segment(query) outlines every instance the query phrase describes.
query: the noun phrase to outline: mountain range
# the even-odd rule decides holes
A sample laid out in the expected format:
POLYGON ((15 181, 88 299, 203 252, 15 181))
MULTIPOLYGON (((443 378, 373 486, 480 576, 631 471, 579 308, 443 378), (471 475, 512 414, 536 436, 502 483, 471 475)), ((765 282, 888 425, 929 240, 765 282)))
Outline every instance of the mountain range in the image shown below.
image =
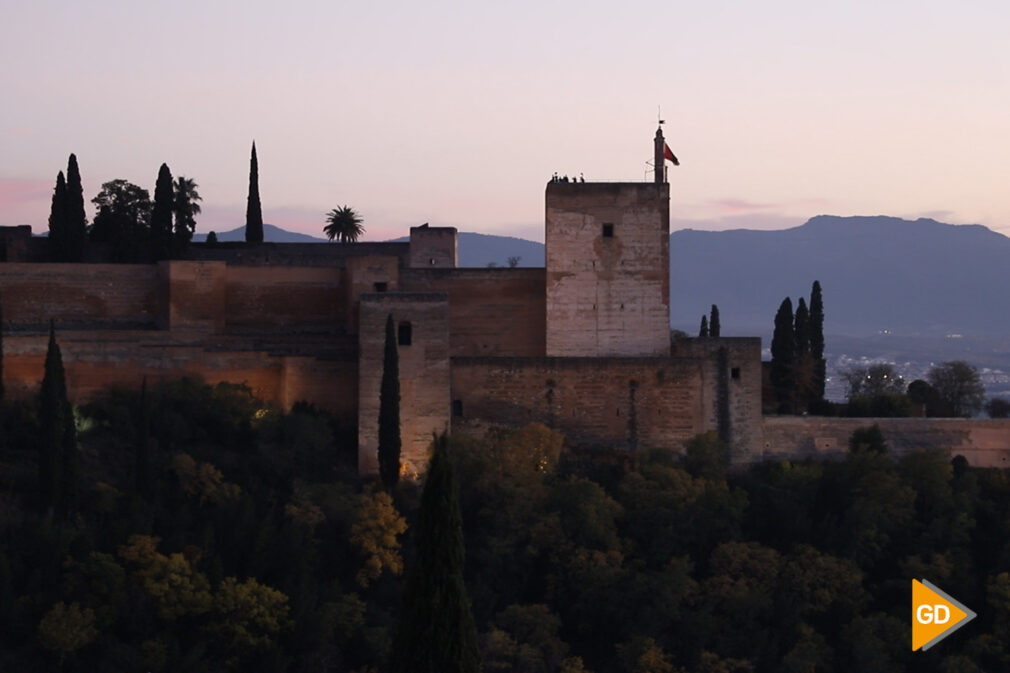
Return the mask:
MULTIPOLYGON (((913 221, 890 217, 841 217, 821 215, 795 228, 772 231, 736 230, 715 232, 684 229, 670 236, 671 326, 693 334, 712 303, 719 306, 725 335, 767 334, 782 299, 789 295, 795 305, 800 296, 808 297, 813 280, 821 281, 826 305, 825 333, 854 336, 885 334, 908 336, 1001 336, 1010 334, 1010 238, 978 225, 949 225, 925 218, 913 221)), ((544 244, 517 238, 463 232, 458 236, 461 267, 508 266, 510 257, 519 258, 518 266, 544 266, 544 244)), ((290 232, 268 224, 263 226, 267 242, 322 242, 326 239, 290 232)), ((220 241, 243 240, 242 227, 217 234, 220 241)))

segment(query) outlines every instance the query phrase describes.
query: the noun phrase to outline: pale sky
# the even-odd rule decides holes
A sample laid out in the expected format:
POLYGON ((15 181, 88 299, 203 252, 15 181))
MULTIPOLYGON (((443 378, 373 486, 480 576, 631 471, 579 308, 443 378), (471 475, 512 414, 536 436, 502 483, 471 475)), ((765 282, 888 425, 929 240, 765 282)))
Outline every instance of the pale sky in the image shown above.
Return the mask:
POLYGON ((107 0, 101 3, 0 0, 0 225, 28 224, 45 231, 54 181, 72 151, 78 155, 88 204, 106 180, 125 178, 152 191, 160 163, 197 182, 204 202, 197 230, 228 230, 244 224, 250 143, 257 142, 264 221, 320 236, 326 211, 346 203, 362 214, 370 241, 394 237, 421 223, 543 240, 544 186, 553 172, 601 180, 645 180, 660 106, 669 144, 683 165, 670 168, 672 228, 778 228, 794 226, 817 214, 931 217, 950 223, 979 223, 1010 235, 1006 161, 1010 154, 1010 10, 1003 2, 867 1, 662 2, 365 2, 293 0, 285 3, 107 0))

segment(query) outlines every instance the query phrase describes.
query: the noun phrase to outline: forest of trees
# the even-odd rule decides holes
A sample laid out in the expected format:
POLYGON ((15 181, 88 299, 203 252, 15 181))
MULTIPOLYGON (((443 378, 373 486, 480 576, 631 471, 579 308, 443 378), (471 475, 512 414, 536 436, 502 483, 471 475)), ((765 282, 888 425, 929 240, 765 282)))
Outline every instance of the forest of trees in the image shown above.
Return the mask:
MULTIPOLYGON (((682 459, 669 451, 630 454, 601 447, 574 449, 546 426, 532 425, 479 438, 454 437, 443 449, 457 477, 465 589, 483 671, 673 673, 908 671, 956 673, 1003 670, 1010 666, 1010 478, 1004 470, 970 468, 964 459, 933 451, 892 457, 873 427, 855 434, 846 459, 836 462, 768 462, 730 473, 725 448, 710 434, 691 441, 682 459), (927 653, 910 652, 909 588, 912 577, 933 581, 981 614, 976 621, 927 653)), ((449 541, 452 532, 423 533, 420 486, 407 480, 388 493, 378 481, 356 476, 354 433, 311 405, 299 404, 287 414, 263 404, 240 386, 184 380, 145 386, 141 391, 115 390, 83 407, 62 407, 56 385, 51 399, 0 404, 0 671, 386 671, 395 639, 412 600, 403 590, 420 568, 446 565, 418 552, 417 539, 449 541), (52 444, 78 461, 59 484, 76 495, 54 509, 41 500, 39 458, 52 444), (45 404, 73 413, 75 433, 40 433, 45 404)), ((449 504, 457 487, 440 495, 441 477, 432 483, 433 499, 449 504)))

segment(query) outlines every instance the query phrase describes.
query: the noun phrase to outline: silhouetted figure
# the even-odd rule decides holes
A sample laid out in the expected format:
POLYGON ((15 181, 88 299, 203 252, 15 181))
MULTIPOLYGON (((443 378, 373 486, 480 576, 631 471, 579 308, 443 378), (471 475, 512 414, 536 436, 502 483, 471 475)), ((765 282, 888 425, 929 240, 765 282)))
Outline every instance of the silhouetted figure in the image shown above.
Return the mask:
POLYGON ((562 178, 562 182, 567 183, 569 182, 568 176, 566 175, 562 178))
POLYGON ((580 172, 579 182, 582 183, 586 182, 585 181, 584 178, 583 173, 580 172))

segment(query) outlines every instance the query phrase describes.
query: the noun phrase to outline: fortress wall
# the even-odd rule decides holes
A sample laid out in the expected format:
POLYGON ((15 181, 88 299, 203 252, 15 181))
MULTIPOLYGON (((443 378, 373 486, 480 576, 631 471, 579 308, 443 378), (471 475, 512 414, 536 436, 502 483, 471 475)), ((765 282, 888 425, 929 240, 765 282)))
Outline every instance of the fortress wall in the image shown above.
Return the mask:
POLYGON ((359 256, 393 256, 398 258, 402 265, 406 264, 411 246, 406 242, 362 242, 350 244, 342 244, 322 242, 314 243, 267 243, 221 242, 214 246, 208 246, 204 243, 192 243, 186 251, 186 259, 201 261, 224 261, 229 266, 277 266, 343 268, 347 261, 359 256))
MULTIPOLYGON (((326 361, 300 357, 273 357, 261 351, 241 351, 207 350, 197 344, 156 332, 117 330, 113 331, 57 332, 57 339, 63 359, 70 400, 78 404, 94 399, 113 386, 139 388, 145 377, 150 383, 181 378, 185 376, 199 378, 211 384, 226 382, 247 384, 258 398, 287 409, 297 400, 308 399, 320 407, 333 412, 346 422, 354 422, 357 401, 354 395, 356 380, 356 362, 326 361)), ((4 336, 4 382, 7 394, 15 399, 37 395, 43 374, 49 335, 39 334, 30 336, 4 336)))
POLYGON ((537 421, 559 430, 572 442, 593 445, 603 444, 631 450, 660 448, 681 451, 686 441, 707 430, 710 411, 706 409, 700 391, 707 385, 703 360, 660 358, 480 358, 460 357, 452 359, 452 394, 454 413, 462 411, 461 421, 487 421, 518 425, 537 421))
POLYGON ((762 438, 762 392, 761 340, 755 337, 722 337, 718 338, 692 338, 675 340, 671 347, 671 355, 675 357, 698 358, 705 361, 707 385, 702 390, 709 416, 706 420, 709 426, 720 431, 720 436, 732 447, 734 462, 748 462, 760 453, 762 438))
POLYGON ((900 455, 914 450, 936 448, 948 450, 951 456, 964 455, 972 465, 982 467, 1010 467, 1010 420, 974 419, 870 418, 772 417, 765 417, 763 424, 763 448, 761 457, 766 459, 787 458, 795 459, 808 458, 841 457, 848 449, 848 438, 856 429, 879 425, 891 450, 900 455))
POLYGON ((402 470, 409 475, 425 471, 433 432, 448 430, 450 421, 449 310, 448 297, 443 293, 418 293, 386 292, 361 295, 359 340, 358 431, 359 472, 363 474, 378 474, 378 419, 387 315, 392 314, 398 334, 401 325, 410 324, 410 344, 399 345, 401 460, 402 470))
POLYGON ((6 324, 12 326, 43 326, 53 319, 58 325, 95 326, 154 327, 159 309, 157 268, 152 265, 93 264, 38 264, 0 263, 0 294, 3 304, 3 317, 6 324))
POLYGON ((447 293, 449 301, 450 344, 452 356, 506 356, 537 357, 545 354, 545 329, 546 308, 544 287, 546 270, 535 268, 458 268, 454 269, 410 269, 401 271, 401 287, 409 291, 447 293))
POLYGON ((345 312, 345 290, 340 269, 320 267, 259 267, 231 266, 226 269, 226 279, 224 299, 225 330, 289 330, 336 331, 345 312))
POLYGON ((160 309, 158 323, 159 329, 216 333, 222 332, 225 324, 225 301, 226 267, 223 262, 205 261, 164 261, 157 264, 159 283, 160 309))
POLYGON ((431 227, 426 224, 418 227, 410 227, 410 239, 409 268, 452 268, 458 266, 458 240, 456 227, 431 227))
POLYGON ((347 259, 344 281, 344 321, 350 334, 357 334, 360 309, 360 298, 362 294, 384 291, 392 292, 400 289, 399 278, 400 260, 396 257, 371 255, 347 259))
POLYGON ((356 360, 321 360, 316 358, 288 356, 283 358, 282 404, 285 409, 289 409, 296 402, 307 401, 334 414, 344 425, 353 426, 357 423, 358 401, 358 364, 356 360))

